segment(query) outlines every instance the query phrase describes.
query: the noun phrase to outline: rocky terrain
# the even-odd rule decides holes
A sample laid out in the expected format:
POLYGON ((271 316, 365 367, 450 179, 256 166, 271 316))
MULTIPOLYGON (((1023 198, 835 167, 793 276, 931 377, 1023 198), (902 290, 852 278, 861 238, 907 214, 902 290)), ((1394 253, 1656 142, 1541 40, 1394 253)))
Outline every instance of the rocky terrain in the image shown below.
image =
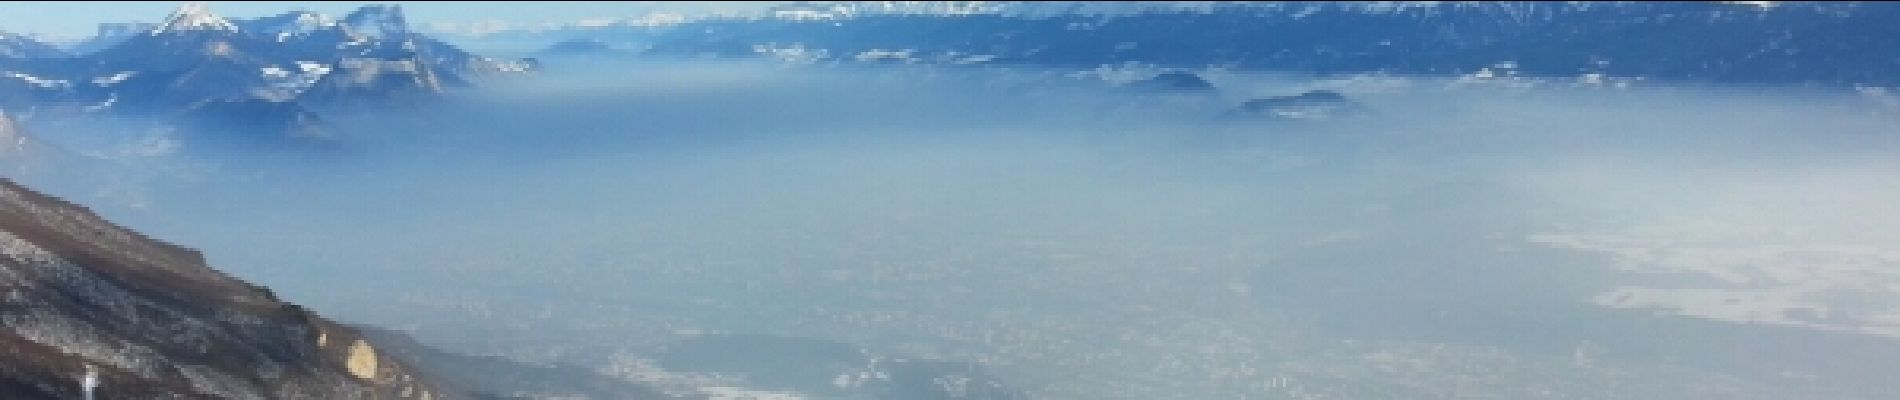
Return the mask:
POLYGON ((0 178, 0 392, 11 398, 80 398, 86 371, 96 371, 99 398, 358 399, 449 399, 465 397, 383 353, 359 332, 277 298, 269 289, 247 283, 208 267, 200 253, 126 230, 76 205, 40 194, 0 178))

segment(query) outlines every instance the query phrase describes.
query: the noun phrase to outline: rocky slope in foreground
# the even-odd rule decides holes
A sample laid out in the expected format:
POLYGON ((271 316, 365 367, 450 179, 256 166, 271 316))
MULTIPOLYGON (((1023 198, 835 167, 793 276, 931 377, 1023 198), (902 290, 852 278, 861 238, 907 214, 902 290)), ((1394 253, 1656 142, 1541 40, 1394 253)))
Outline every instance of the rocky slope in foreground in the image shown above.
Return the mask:
POLYGON ((240 281, 208 267, 200 253, 149 238, 115 225, 81 207, 31 191, 0 178, 0 398, 81 398, 81 380, 89 367, 98 370, 98 398, 357 399, 449 399, 465 397, 423 377, 413 369, 382 354, 358 332, 278 299, 267 289, 240 281))

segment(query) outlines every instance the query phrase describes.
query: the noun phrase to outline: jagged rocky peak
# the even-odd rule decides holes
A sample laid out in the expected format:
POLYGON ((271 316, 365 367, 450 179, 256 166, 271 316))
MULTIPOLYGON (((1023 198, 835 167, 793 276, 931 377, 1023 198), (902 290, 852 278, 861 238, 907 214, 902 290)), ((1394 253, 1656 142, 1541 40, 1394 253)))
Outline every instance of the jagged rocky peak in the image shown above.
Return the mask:
POLYGON ((408 34, 409 30, 400 5, 368 5, 361 7, 344 18, 343 22, 354 34, 373 39, 398 38, 408 34))
POLYGON ((203 2, 187 2, 174 11, 166 20, 150 33, 159 34, 189 31, 237 31, 237 26, 230 21, 211 12, 208 5, 203 2))
POLYGON ((0 392, 8 398, 136 398, 186 398, 455 399, 464 397, 459 391, 426 378, 353 328, 343 326, 279 299, 267 289, 238 280, 207 266, 199 252, 150 238, 111 223, 80 206, 28 190, 6 179, 0 179, 0 392), (86 393, 81 380, 99 382, 94 393, 86 393))
POLYGON ((69 63, 15 63, 5 55, 9 43, 0 40, 0 61, 6 61, 13 77, 0 77, 0 105, 23 108, 88 106, 86 111, 131 112, 179 117, 165 123, 204 123, 214 127, 264 126, 297 138, 316 136, 309 112, 296 112, 289 107, 376 103, 393 98, 421 98, 440 93, 444 87, 467 85, 469 76, 529 73, 536 67, 531 62, 479 56, 410 30, 398 5, 366 5, 342 18, 309 11, 296 11, 255 19, 227 19, 214 14, 201 2, 180 6, 164 23, 152 25, 102 24, 99 36, 75 48, 76 57, 69 63), (268 105, 248 100, 296 104, 268 105), (277 122, 263 121, 269 117, 286 118, 277 122))

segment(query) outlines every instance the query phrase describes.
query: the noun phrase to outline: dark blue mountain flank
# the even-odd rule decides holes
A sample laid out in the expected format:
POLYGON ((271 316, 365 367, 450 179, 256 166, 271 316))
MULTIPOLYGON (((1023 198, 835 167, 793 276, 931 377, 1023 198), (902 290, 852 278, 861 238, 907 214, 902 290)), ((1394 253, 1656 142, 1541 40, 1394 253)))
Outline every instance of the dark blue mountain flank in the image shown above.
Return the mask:
POLYGON ((624 54, 625 52, 615 49, 609 44, 600 40, 588 39, 574 39, 557 42, 542 50, 540 54, 553 56, 554 55, 605 55, 624 54))
POLYGON ((1128 83, 1125 87, 1136 90, 1154 92, 1211 92, 1216 89, 1212 84, 1199 76, 1189 72, 1171 71, 1162 73, 1146 79, 1128 83))
POLYGON ((1315 90, 1294 95, 1266 97, 1245 101, 1226 115, 1230 117, 1253 118, 1277 120, 1319 120, 1369 112, 1365 106, 1337 92, 1326 90, 1315 90))
POLYGON ((770 49, 797 46, 844 62, 866 52, 907 51, 918 60, 966 60, 973 56, 990 62, 1090 68, 1106 64, 1141 63, 1184 69, 1213 67, 1329 74, 1468 75, 1506 68, 1526 77, 1628 77, 1671 81, 1842 86, 1900 85, 1900 5, 1876 2, 1793 3, 1688 2, 1262 2, 1119 14, 1012 14, 1007 7, 959 13, 783 12, 772 18, 707 20, 641 30, 653 54, 751 56, 770 49))

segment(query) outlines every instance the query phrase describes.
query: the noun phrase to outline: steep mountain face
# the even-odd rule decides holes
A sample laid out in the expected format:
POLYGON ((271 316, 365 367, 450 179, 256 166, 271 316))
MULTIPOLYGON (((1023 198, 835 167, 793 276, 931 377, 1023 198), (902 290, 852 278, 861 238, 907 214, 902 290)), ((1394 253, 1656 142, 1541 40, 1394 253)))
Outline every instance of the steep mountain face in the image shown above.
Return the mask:
POLYGON ((30 148, 38 145, 29 140, 14 121, 4 112, 0 110, 0 173, 21 174, 34 167, 36 163, 28 158, 35 156, 30 148))
POLYGON ((12 398, 81 398, 81 378, 92 369, 103 384, 96 390, 99 398, 353 399, 439 399, 463 397, 384 354, 358 332, 276 298, 269 290, 234 279, 206 266, 198 252, 154 240, 112 224, 78 206, 30 191, 0 178, 0 391, 12 398))
POLYGON ((0 110, 0 177, 41 182, 94 182, 112 175, 105 172, 103 166, 94 160, 50 144, 36 137, 13 116, 0 110))
POLYGON ((13 159, 22 156, 28 147, 28 140, 18 127, 16 122, 4 112, 0 110, 0 159, 13 159))
MULTIPOLYGON (((110 46, 72 58, 21 58, 0 62, 0 108, 18 110, 31 109, 87 113, 116 112, 159 116, 188 114, 201 119, 211 110, 243 108, 207 107, 206 103, 247 103, 257 101, 287 104, 289 108, 323 107, 426 97, 467 82, 471 75, 528 73, 529 63, 478 56, 410 31, 399 6, 367 6, 340 19, 313 12, 301 11, 251 20, 233 20, 218 16, 201 3, 188 3, 167 17, 164 22, 136 32, 126 32, 141 25, 124 24, 101 27, 101 42, 111 42, 110 46)), ((307 131, 274 132, 286 137, 308 137, 307 131)), ((296 121, 281 121, 283 126, 304 126, 296 121)), ((279 115, 296 116, 302 113, 288 112, 279 115)), ((231 114, 232 118, 256 118, 231 114)))
POLYGON ((176 117, 186 134, 186 138, 212 140, 222 144, 242 144, 253 142, 267 145, 281 143, 283 139, 304 141, 328 139, 322 119, 315 114, 292 103, 250 99, 246 100, 223 100, 202 102, 195 104, 176 117))
POLYGON ((369 38, 399 38, 409 35, 407 24, 399 5, 372 5, 363 7, 353 12, 344 18, 343 23, 350 27, 352 31, 369 38))
POLYGON ((1225 67, 1327 74, 1372 73, 1439 75, 1515 75, 1585 79, 1616 77, 1707 82, 1900 86, 1900 23, 1900 5, 1874 2, 1789 3, 1667 2, 1289 2, 1206 3, 1191 7, 1130 6, 1096 12, 1074 5, 1001 2, 960 8, 926 2, 842 2, 790 6, 761 19, 712 19, 649 29, 650 51, 657 54, 746 56, 792 46, 827 55, 834 61, 850 61, 870 52, 907 51, 920 62, 952 62, 974 56, 995 62, 1090 68, 1104 64, 1143 63, 1178 68, 1225 67))

